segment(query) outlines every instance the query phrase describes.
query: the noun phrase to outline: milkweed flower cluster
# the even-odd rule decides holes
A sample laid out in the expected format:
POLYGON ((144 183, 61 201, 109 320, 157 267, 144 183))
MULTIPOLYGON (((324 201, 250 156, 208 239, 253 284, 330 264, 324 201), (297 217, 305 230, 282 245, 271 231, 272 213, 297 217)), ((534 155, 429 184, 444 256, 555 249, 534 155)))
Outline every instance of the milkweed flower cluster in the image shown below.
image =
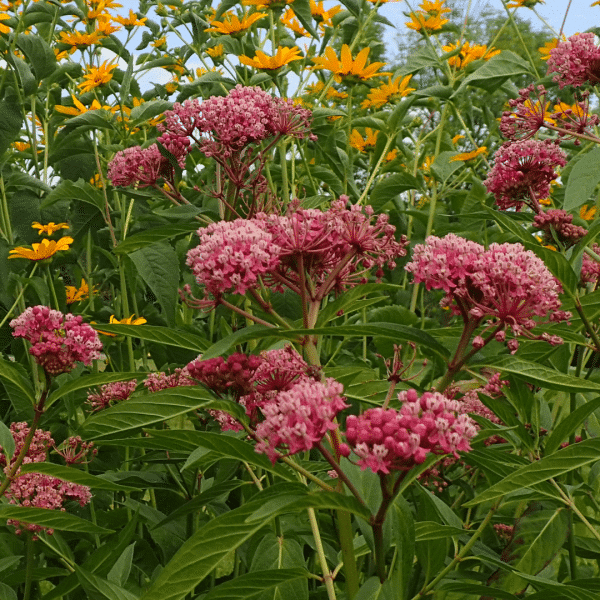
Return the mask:
MULTIPOLYGON (((582 259, 581 278, 581 282, 585 284, 588 283, 596 283, 600 274, 600 262, 587 254, 585 252, 582 259)), ((600 246, 597 244, 593 244, 591 248, 593 252, 600 256, 600 246)))
POLYGON ((487 178, 484 182, 489 192, 495 195, 497 205, 502 210, 513 208, 520 210, 524 204, 528 204, 536 213, 540 212, 539 200, 547 197, 550 192, 550 183, 559 177, 555 169, 566 165, 566 155, 555 142, 548 140, 537 140, 529 139, 521 141, 505 143, 494 155, 494 165, 487 178))
POLYGON ((10 322, 10 326, 14 329, 13 336, 23 338, 31 343, 30 354, 34 356, 35 361, 43 367, 47 374, 54 375, 71 371, 77 362, 82 362, 86 365, 90 365, 92 360, 101 358, 102 345, 95 330, 90 326, 82 322, 82 317, 69 314, 65 315, 61 312, 42 305, 29 307, 18 317, 10 322))
POLYGON ((550 56, 548 60, 548 74, 554 73, 553 80, 558 83, 561 89, 568 85, 579 87, 587 83, 594 85, 600 81, 600 48, 596 45, 594 33, 578 33, 565 40, 559 41, 556 47, 550 50, 550 56))
MULTIPOLYGON (((506 330, 510 329, 514 336, 535 337, 530 332, 536 325, 536 318, 546 318, 552 322, 559 322, 569 318, 571 314, 560 310, 559 296, 563 289, 541 260, 533 252, 525 250, 521 244, 492 244, 487 251, 479 244, 449 234, 443 238, 427 237, 426 243, 415 246, 412 260, 405 268, 413 274, 415 282, 423 282, 428 289, 442 289, 447 293, 441 304, 450 307, 454 314, 460 314, 465 322, 477 323, 485 322, 488 329, 494 328, 494 338, 503 343, 506 339, 506 330)), ((542 339, 552 344, 562 343, 562 338, 543 334, 534 339, 542 339)), ((482 336, 476 336, 473 345, 481 348, 485 342, 482 336)), ((508 341, 509 348, 513 353, 519 347, 515 339, 508 341)))
POLYGON ((135 390, 137 385, 137 380, 132 380, 108 383, 101 386, 97 391, 88 393, 87 399, 87 403, 94 412, 106 409, 114 404, 128 399, 135 390))
POLYGON ((451 454, 458 458, 458 452, 471 450, 469 442, 477 433, 475 423, 467 414, 461 413, 459 401, 450 400, 438 392, 426 392, 419 398, 415 389, 400 392, 398 398, 403 404, 401 410, 377 408, 370 409, 358 416, 351 415, 347 417, 345 437, 349 445, 359 457, 358 463, 363 470, 368 468, 374 472, 387 474, 395 470, 406 471, 424 462, 429 453, 440 454, 451 454))
MULTIPOLYGON (((65 510, 64 503, 69 500, 77 501, 81 506, 85 506, 91 499, 91 493, 89 487, 61 480, 57 478, 38 473, 32 473, 20 474, 20 467, 7 489, 6 496, 11 504, 29 507, 65 510)), ((32 440, 22 464, 46 462, 47 457, 47 450, 55 444, 49 432, 37 429, 34 434, 32 440)), ((23 448, 24 441, 29 433, 30 429, 26 422, 11 423, 10 430, 15 443, 15 450, 12 458, 9 463, 0 446, 0 464, 4 464, 4 470, 6 474, 10 473, 15 460, 23 448)), ((15 526, 17 535, 25 530, 35 533, 42 531, 52 534, 53 530, 40 525, 24 523, 11 519, 7 523, 15 526)))
POLYGON ((172 373, 168 374, 163 372, 150 373, 144 381, 143 384, 148 391, 152 393, 167 389, 184 386, 193 386, 197 384, 192 378, 187 368, 184 367, 175 369, 172 373))
POLYGON ((587 234, 587 230, 581 226, 573 225, 573 216, 562 209, 550 209, 545 212, 540 213, 535 216, 533 220, 533 228, 544 231, 544 243, 551 244, 555 242, 552 232, 554 232, 560 242, 567 245, 571 245, 576 243, 587 234))
MULTIPOLYGON (((500 380, 500 373, 495 373, 489 379, 486 384, 478 388, 467 391, 460 400, 461 412, 466 413, 472 413, 486 418, 490 421, 497 424, 503 423, 480 399, 478 394, 481 393, 492 398, 496 398, 502 396, 502 386, 509 386, 508 380, 500 380)), ((474 425, 478 428, 478 424, 474 425)))

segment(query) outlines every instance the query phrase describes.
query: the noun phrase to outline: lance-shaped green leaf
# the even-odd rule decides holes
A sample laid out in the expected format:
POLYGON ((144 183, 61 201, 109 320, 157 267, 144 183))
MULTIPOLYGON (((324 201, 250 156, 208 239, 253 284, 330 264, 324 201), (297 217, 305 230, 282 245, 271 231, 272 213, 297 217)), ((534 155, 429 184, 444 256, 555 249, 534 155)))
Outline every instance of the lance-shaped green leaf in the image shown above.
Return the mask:
POLYGON ((17 506, 13 505, 0 505, 0 519, 13 519, 25 523, 35 524, 58 530, 93 534, 112 533, 113 531, 96 525, 79 517, 57 510, 17 506))
POLYGON ((52 205, 56 202, 64 200, 78 200, 92 205, 102 212, 104 208, 105 201, 102 195, 101 191, 82 179, 75 182, 70 180, 65 179, 44 198, 41 208, 46 208, 52 205))
POLYGON ((122 372, 108 373, 104 373, 87 375, 77 378, 62 385, 50 395, 46 403, 46 408, 67 394, 82 389, 86 389, 105 384, 115 382, 141 378, 146 377, 147 373, 139 372, 122 372))
POLYGON ((138 125, 152 118, 163 114, 166 110, 170 110, 172 107, 172 103, 164 100, 155 100, 153 101, 145 102, 136 107, 131 110, 130 118, 132 126, 138 125))
POLYGON ((598 461, 600 450, 600 438, 594 438, 570 446, 560 450, 553 454, 519 469, 481 493, 475 499, 463 504, 466 507, 474 506, 483 502, 489 502, 512 492, 527 488, 532 488, 538 484, 598 461))
POLYGON ((29 33, 31 34, 19 34, 16 40, 16 44, 26 57, 33 68, 37 79, 41 80, 52 74, 57 67, 57 61, 54 52, 48 43, 41 36, 29 33))
POLYGON ((138 596, 135 595, 114 583, 106 579, 100 577, 76 565, 75 570, 80 583, 89 598, 98 597, 110 600, 137 600, 138 596))
POLYGON ((415 541, 430 541, 468 534, 472 534, 474 532, 450 526, 442 525, 436 522, 430 521, 423 521, 415 524, 415 541))
POLYGON ((553 454, 559 448, 560 444, 568 439, 571 434, 575 432, 588 417, 592 413, 600 408, 600 397, 587 402, 570 414, 555 427, 551 433, 546 439, 544 446, 545 454, 553 454))
POLYGON ((502 590, 497 590, 484 585, 470 583, 468 582, 450 582, 442 585, 439 589, 440 593, 445 591, 466 594, 475 594, 500 600, 519 600, 519 598, 513 594, 502 590))
POLYGON ((11 432, 9 428, 0 420, 0 441, 1 455, 3 455, 3 459, 7 459, 9 463, 14 453, 15 447, 15 442, 11 432))
POLYGON ((111 333, 133 337, 144 340, 161 344, 192 350, 196 352, 201 352, 209 347, 209 343, 202 337, 189 333, 171 328, 147 325, 126 325, 122 324, 116 325, 100 324, 95 324, 91 325, 101 333, 104 331, 111 333))
POLYGON ((237 410, 242 410, 242 415, 236 414, 236 418, 244 418, 242 408, 231 401, 216 400, 210 392, 201 387, 192 387, 184 386, 165 390, 149 394, 135 394, 127 400, 100 412, 92 415, 85 421, 79 433, 84 439, 94 439, 137 429, 203 408, 207 409, 211 408, 233 412, 237 410))
POLYGON ((518 358, 518 356, 510 356, 506 355, 491 358, 472 365, 477 368, 486 367, 492 368, 508 374, 514 374, 530 383, 543 388, 569 392, 600 392, 600 384, 570 375, 562 374, 555 370, 540 364, 518 358))
POLYGON ((250 600, 261 597, 265 592, 276 589, 289 582, 301 581, 309 577, 309 573, 304 569, 297 568, 295 569, 285 569, 262 571, 247 573, 232 580, 226 582, 212 589, 208 594, 204 596, 203 600, 250 600))
POLYGON ((291 488, 297 489, 298 485, 288 484, 275 485, 256 495, 253 500, 238 508, 220 515, 207 523, 186 541, 165 567, 155 581, 142 597, 142 600, 181 600, 189 593, 226 559, 228 554, 239 547, 268 523, 271 517, 267 516, 262 520, 247 522, 247 518, 258 510, 270 498, 284 493, 291 488))
POLYGON ((138 488, 117 484, 97 476, 73 468, 47 462, 24 464, 20 471, 21 474, 30 473, 39 473, 92 488, 116 491, 138 491, 138 488))
POLYGON ((564 210, 570 211, 586 203, 600 180, 600 148, 596 147, 590 151, 585 153, 583 157, 575 157, 576 161, 569 175, 565 192, 565 196, 563 206, 564 210))
POLYGON ((22 120, 21 111, 18 104, 5 100, 0 103, 0 156, 8 149, 10 145, 18 136, 21 128, 22 120))
POLYGON ((157 227, 131 236, 116 246, 113 250, 114 253, 121 254, 127 254, 159 242, 176 238, 178 236, 196 232, 199 228, 199 223, 194 222, 178 225, 172 225, 161 227, 157 227))
POLYGON ((0 358, 0 379, 13 385, 19 392, 21 394, 31 401, 32 406, 36 402, 33 388, 31 384, 19 371, 18 367, 13 364, 9 361, 0 358))

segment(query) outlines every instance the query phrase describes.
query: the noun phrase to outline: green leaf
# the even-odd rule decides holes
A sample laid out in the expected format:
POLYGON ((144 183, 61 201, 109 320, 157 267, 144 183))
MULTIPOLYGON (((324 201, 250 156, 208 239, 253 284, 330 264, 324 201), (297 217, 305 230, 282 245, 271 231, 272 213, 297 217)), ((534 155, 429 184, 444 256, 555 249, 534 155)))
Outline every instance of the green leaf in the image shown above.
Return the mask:
POLYGON ((415 524, 415 537, 416 541, 430 541, 472 533, 463 529, 439 524, 439 523, 431 521, 423 521, 415 524))
POLYGON ((124 432, 154 424, 202 408, 214 408, 223 409, 234 403, 215 400, 210 392, 201 387, 192 387, 184 386, 165 390, 149 394, 143 393, 135 394, 125 401, 90 416, 83 424, 79 433, 83 439, 93 439, 124 432))
POLYGON ((115 382, 141 378, 146 376, 146 373, 136 372, 104 372, 104 373, 81 376, 62 385, 49 396, 45 406, 48 407, 61 398, 68 394, 81 389, 86 389, 105 384, 115 382))
POLYGON ((66 531, 96 534, 111 533, 114 531, 95 525, 90 522, 65 512, 55 510, 8 505, 0 505, 0 519, 14 519, 20 522, 41 525, 52 529, 66 531))
POLYGON ((414 74, 423 69, 431 67, 440 67, 440 59, 433 48, 427 45, 418 50, 407 58, 405 66, 394 73, 394 77, 403 76, 410 74, 414 74))
POLYGON ((27 96, 36 92, 38 85, 38 83, 31 70, 30 66, 23 60, 17 56, 12 56, 8 53, 5 58, 11 63, 18 74, 21 85, 24 95, 27 96))
POLYGON ((73 135, 73 129, 81 129, 82 132, 90 129, 113 129, 113 121, 115 120, 115 116, 110 111, 103 109, 97 109, 69 118, 65 125, 65 135, 73 135))
POLYGON ((46 77, 52 74, 57 67, 56 57, 53 50, 43 38, 34 34, 18 34, 16 41, 17 47, 21 50, 26 57, 28 61, 33 67, 37 79, 41 81, 46 77))
POLYGON ((327 335, 335 337, 376 336, 392 339, 398 342, 402 340, 413 341, 445 358, 449 356, 449 350, 424 331, 419 329, 392 323, 371 323, 367 325, 351 325, 332 327, 323 327, 310 330, 298 329, 289 330, 285 329, 279 329, 256 325, 242 329, 224 338, 209 348, 203 355, 204 359, 220 356, 234 346, 251 340, 262 339, 270 337, 282 339, 299 339, 307 335, 327 335))
POLYGON ((476 594, 483 597, 500 600, 520 600, 517 596, 508 592, 494 589, 488 586, 464 582, 448 582, 437 588, 441 592, 447 591, 450 592, 455 592, 463 594, 476 594))
POLYGON ((172 103, 165 100, 152 100, 154 101, 145 102, 135 107, 131 111, 130 118, 134 125, 142 123, 159 115, 162 115, 166 110, 170 110, 173 106, 172 103))
POLYGON ((185 444, 186 449, 191 452, 199 447, 208 449, 225 458, 231 458, 254 465, 267 471, 273 473, 286 480, 294 481, 295 478, 286 467, 279 463, 272 464, 266 455, 255 453, 254 446, 243 440, 232 436, 219 433, 184 430, 171 430, 167 431, 147 431, 154 440, 176 441, 185 444))
POLYGON ((586 153, 582 158, 577 157, 571 160, 576 161, 569 175, 566 187, 563 208, 566 211, 571 211, 586 203, 600 180, 600 148, 597 147, 586 153))
POLYGON ((542 260, 548 269, 561 283, 564 291, 570 295, 574 295, 577 290, 579 279, 573 270, 569 262, 564 255, 559 252, 551 250, 533 242, 523 242, 524 247, 533 252, 542 260))
POLYGON ((175 237, 197 231, 199 228, 199 223, 186 223, 186 224, 157 227, 131 236, 116 246, 112 251, 117 254, 127 254, 156 243, 175 238, 175 237))
POLYGON ((271 497, 279 495, 283 491, 289 489, 288 484, 273 486, 255 496, 253 500, 238 508, 220 515, 210 521, 189 538, 165 567, 151 586, 142 597, 142 600, 181 600, 222 563, 230 552, 238 548, 266 525, 272 517, 267 517, 263 520, 247 522, 247 518, 253 514, 271 497))
POLYGON ((10 430, 1 420, 0 422, 0 455, 4 455, 9 463, 14 453, 15 448, 15 444, 14 439, 10 430))
POLYGON ((420 184, 416 177, 408 173, 404 172, 394 174, 381 179, 374 187, 369 196, 369 201, 375 210, 382 207, 387 202, 399 194, 412 189, 420 189, 420 184))
POLYGON ((144 340, 166 345, 192 350, 196 352, 201 352, 210 346, 205 339, 195 335, 165 327, 145 325, 127 325, 91 324, 99 332, 105 331, 111 333, 133 337, 144 340))
POLYGON ((170 327, 175 327, 175 314, 178 302, 179 270, 179 262, 176 252, 170 244, 165 242, 146 246, 130 253, 129 257, 136 266, 138 273, 155 295, 164 313, 164 317, 170 327))
POLYGON ((137 600, 138 597, 119 586, 88 571, 74 564, 77 576, 83 588, 87 595, 88 599, 92 600, 104 598, 108 600, 137 600))
POLYGON ((12 588, 5 584, 0 582, 0 597, 4 600, 18 600, 17 594, 15 592, 12 588))
POLYGON ((59 201, 66 200, 78 200, 92 205, 102 212, 104 211, 105 201, 100 190, 81 179, 76 182, 65 179, 43 199, 41 209, 47 208, 59 201))
POLYGON ((32 473, 39 473, 92 488, 116 491, 138 491, 138 488, 113 483, 105 479, 74 468, 46 462, 24 464, 20 471, 21 474, 32 473))
POLYGON ((313 24, 313 20, 310 8, 309 0, 298 0, 298 3, 294 5, 294 12, 297 17, 304 28, 311 34, 314 39, 319 40, 320 37, 313 24))
POLYGON ((456 152, 452 151, 443 151, 435 159, 431 167, 432 172, 436 178, 443 183, 447 181, 455 171, 459 170, 463 165, 462 161, 451 161, 452 157, 456 156, 456 152))
POLYGON ((489 214, 489 217, 496 221, 500 225, 501 229, 507 230, 514 234, 518 239, 519 242, 529 242, 534 239, 532 233, 528 232, 524 226, 530 227, 530 220, 525 216, 518 213, 507 213, 503 211, 499 211, 483 205, 484 210, 489 214), (526 222, 524 218, 527 218, 526 222))
POLYGON ((116 585, 123 586, 125 585, 130 575, 133 562, 134 551, 136 542, 132 542, 127 548, 125 548, 107 575, 107 579, 116 585))
POLYGON ((396 560, 395 567, 390 577, 399 600, 407 599, 410 586, 410 582, 413 571, 413 567, 415 551, 415 525, 413 516, 409 505, 403 497, 398 496, 391 508, 391 514, 386 518, 391 519, 392 533, 391 543, 396 546, 396 560))
POLYGON ((559 449, 561 443, 567 440, 588 417, 592 413, 600 408, 600 397, 587 402, 570 414, 555 427, 545 442, 544 447, 545 454, 552 454, 559 449))
POLYGON ((508 79, 518 75, 531 73, 529 65, 519 56, 508 50, 504 50, 499 54, 494 56, 465 78, 457 90, 454 92, 453 97, 461 95, 463 90, 466 86, 470 85, 482 88, 491 93, 499 87, 508 79))
POLYGON ((563 374, 553 369, 537 363, 521 359, 516 356, 503 355, 491 358, 471 365, 478 368, 489 367, 509 374, 513 374, 538 387, 568 392, 600 392, 600 384, 592 381, 570 375, 563 374))
POLYGON ((19 372, 18 368, 9 361, 0 358, 0 379, 4 382, 8 382, 14 386, 20 393, 30 401, 32 406, 36 403, 35 394, 31 383, 19 372))
POLYGON ((22 120, 22 116, 20 108, 18 104, 6 100, 0 102, 0 157, 9 148, 11 144, 18 136, 21 129, 22 120))
MULTIPOLYGON (((221 584, 211 590, 208 594, 204 596, 203 600, 250 600, 261 597, 264 593, 272 590, 276 590, 288 583, 293 583, 306 581, 308 573, 305 569, 291 568, 274 570, 258 571, 247 573, 234 579, 221 584)), ((283 596, 287 600, 290 596, 283 596)))
POLYGON ((531 489, 537 484, 559 476, 597 461, 600 450, 600 438, 594 438, 569 446, 539 460, 523 467, 512 473, 480 494, 474 499, 464 504, 465 507, 474 506, 483 502, 489 502, 512 492, 527 488, 531 489))

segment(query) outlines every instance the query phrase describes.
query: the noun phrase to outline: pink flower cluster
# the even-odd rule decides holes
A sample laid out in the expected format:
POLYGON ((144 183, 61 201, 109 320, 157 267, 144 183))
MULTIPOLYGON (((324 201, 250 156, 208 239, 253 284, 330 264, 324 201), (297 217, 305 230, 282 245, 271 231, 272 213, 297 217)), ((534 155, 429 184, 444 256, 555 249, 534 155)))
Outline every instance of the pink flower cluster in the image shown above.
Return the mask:
MULTIPOLYGON (((57 478, 37 473, 29 473, 20 475, 20 468, 7 490, 6 495, 10 503, 28 507, 65 510, 63 506, 66 500, 75 500, 83 507, 91 500, 91 492, 89 487, 61 480, 57 478)), ((50 432, 36 430, 31 444, 22 464, 46 462, 48 448, 54 444, 50 432)), ((10 429, 15 442, 15 451, 10 464, 6 464, 6 456, 0 455, 5 465, 4 470, 7 475, 10 471, 13 463, 19 454, 30 429, 26 422, 12 423, 10 429)), ((9 519, 8 524, 15 525, 17 535, 26 530, 33 532, 45 531, 52 535, 53 530, 34 524, 27 524, 9 519)))
POLYGON ((88 393, 87 402, 94 412, 106 409, 116 403, 126 400, 135 390, 138 381, 134 379, 127 381, 114 382, 102 385, 98 391, 88 393))
POLYGON ((550 51, 550 56, 547 62, 548 68, 548 74, 554 73, 553 80, 558 83, 561 89, 569 85, 578 87, 588 83, 594 85, 600 81, 600 48, 596 45, 594 33, 578 33, 565 40, 559 41, 556 47, 550 51))
POLYGON ((33 307, 27 308, 21 315, 10 322, 15 337, 22 337, 31 343, 30 353, 49 375, 55 375, 71 371, 77 362, 82 362, 86 365, 90 365, 92 360, 100 358, 102 346, 97 333, 91 326, 82 322, 82 317, 70 314, 64 315, 59 311, 51 309, 45 306, 40 305, 33 307))
POLYGON ((475 425, 471 418, 460 411, 460 403, 436 392, 426 392, 419 398, 415 389, 401 392, 397 397, 403 404, 401 410, 377 408, 369 409, 359 416, 348 416, 346 422, 346 440, 360 459, 358 463, 363 470, 369 468, 375 473, 380 472, 386 474, 393 470, 408 470, 418 464, 423 463, 429 453, 440 454, 452 454, 458 458, 457 452, 471 450, 469 442, 477 433, 475 425))
POLYGON ((187 264, 191 267, 199 284, 204 286, 207 292, 216 297, 226 292, 242 294, 260 284, 259 277, 268 285, 280 291, 287 287, 297 292, 307 276, 313 284, 314 294, 320 299, 333 290, 339 291, 367 281, 370 270, 376 268, 376 277, 383 276, 383 266, 396 267, 395 259, 406 254, 406 238, 395 241, 395 227, 389 224, 387 214, 374 217, 371 207, 352 206, 346 209, 346 197, 342 197, 326 211, 314 209, 298 209, 286 216, 259 214, 255 218, 216 223, 198 231, 201 244, 188 252, 187 264))
POLYGON ((549 119, 546 97, 547 92, 544 86, 540 85, 536 87, 532 84, 527 87, 520 90, 518 99, 509 99, 508 104, 512 110, 503 112, 499 127, 502 134, 508 139, 514 141, 519 139, 524 140, 533 137, 537 132, 549 119))
MULTIPOLYGON (((533 252, 525 250, 521 244, 492 244, 487 251, 482 246, 449 233, 445 238, 427 237, 426 243, 415 246, 412 260, 405 268, 414 275, 415 282, 423 282, 428 289, 443 289, 447 294, 442 302, 444 306, 449 306, 455 314, 460 314, 465 322, 486 322, 488 328, 495 328, 495 340, 502 342, 506 339, 505 329, 509 328, 515 336, 522 335, 534 337, 528 332, 536 326, 536 317, 548 318, 551 322, 558 322, 569 318, 570 314, 560 310, 560 300, 561 286, 539 258, 533 252)), ((553 344, 563 343, 560 337, 543 334, 538 338, 553 344)), ((473 343, 475 347, 482 347, 485 342, 481 336, 477 336, 473 343)), ((518 347, 517 340, 509 340, 509 348, 513 353, 518 347)))
POLYGON ((175 369, 173 373, 169 374, 162 372, 158 372, 149 374, 143 383, 146 388, 151 393, 160 391, 166 389, 184 386, 193 386, 197 384, 191 377, 187 367, 175 369))
POLYGON ((273 96, 257 87, 245 87, 238 84, 226 97, 214 96, 202 101, 198 99, 187 100, 182 104, 176 103, 171 111, 165 111, 165 122, 158 127, 170 133, 192 137, 205 155, 226 158, 241 151, 249 145, 280 135, 289 135, 300 139, 309 135, 312 116, 310 111, 285 100, 273 96))
MULTIPOLYGON (((144 149, 139 146, 132 147, 118 152, 108 165, 108 176, 113 186, 129 186, 138 184, 140 188, 156 185, 160 178, 172 183, 174 175, 174 168, 169 159, 161 154, 159 147, 156 143, 144 149)), ((158 138, 159 142, 175 157, 179 166, 184 169, 186 156, 189 151, 190 141, 187 137, 169 133, 158 138)))
POLYGON ((217 298, 228 291, 243 294, 248 290, 259 285, 259 277, 274 269, 279 261, 279 248, 273 241, 273 236, 269 233, 254 220, 237 219, 233 222, 222 221, 211 224, 204 229, 199 229, 200 245, 188 252, 186 264, 190 266, 199 284, 205 287, 206 291, 217 298))
POLYGON ((273 464, 280 455, 278 449, 283 450, 288 454, 294 454, 301 451, 309 450, 322 440, 326 433, 337 428, 334 419, 339 412, 348 406, 342 397, 343 385, 331 378, 321 381, 304 377, 297 381, 288 390, 279 392, 272 400, 263 404, 261 410, 265 419, 256 427, 256 433, 261 439, 254 449, 259 453, 266 453, 273 464))
MULTIPOLYGON (((591 257, 586 253, 583 254, 581 273, 581 279, 582 283, 596 283, 600 274, 600 262, 591 257)), ((591 248, 594 252, 600 256, 600 246, 597 244, 593 244, 591 248)))
POLYGON ((494 155, 494 166, 484 182, 489 192, 494 194, 499 208, 503 211, 513 207, 520 211, 524 203, 531 206, 536 213, 540 212, 539 200, 548 197, 550 190, 550 183, 557 178, 556 168, 566 165, 566 155, 553 141, 528 139, 522 141, 505 143, 494 155))
POLYGON ((508 380, 500 380, 500 373, 494 373, 484 386, 470 390, 464 394, 460 401, 461 407, 461 412, 466 413, 472 413, 486 418, 490 421, 497 424, 502 424, 501 420, 479 399, 479 392, 494 399, 502 395, 502 386, 509 386, 508 380))
POLYGON ((544 231, 544 238, 543 240, 545 244, 555 244, 553 232, 557 236, 558 241, 568 246, 572 245, 576 243, 587 234, 587 229, 572 224, 573 216, 562 209, 550 209, 545 212, 538 213, 533 220, 533 228, 544 231))

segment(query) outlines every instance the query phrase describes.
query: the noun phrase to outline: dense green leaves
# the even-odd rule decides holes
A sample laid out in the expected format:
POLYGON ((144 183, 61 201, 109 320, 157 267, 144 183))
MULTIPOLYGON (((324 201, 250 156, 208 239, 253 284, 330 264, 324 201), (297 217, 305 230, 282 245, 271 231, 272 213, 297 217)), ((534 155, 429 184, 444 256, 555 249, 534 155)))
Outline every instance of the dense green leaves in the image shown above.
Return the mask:
POLYGON ((30 523, 44 526, 53 529, 64 531, 95 534, 110 533, 111 530, 96 525, 79 517, 57 510, 8 505, 0 505, 0 519, 12 519, 24 523, 30 523))

